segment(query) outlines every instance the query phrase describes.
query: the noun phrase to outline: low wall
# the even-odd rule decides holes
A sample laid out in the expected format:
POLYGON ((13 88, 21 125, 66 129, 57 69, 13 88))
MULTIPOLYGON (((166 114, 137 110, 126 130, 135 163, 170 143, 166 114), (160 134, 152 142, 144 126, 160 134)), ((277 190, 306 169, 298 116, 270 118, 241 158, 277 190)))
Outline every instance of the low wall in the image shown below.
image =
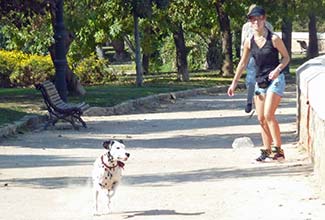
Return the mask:
POLYGON ((314 170, 320 184, 322 197, 325 198, 325 56, 319 56, 319 57, 309 60, 298 68, 296 72, 297 80, 297 126, 299 141, 299 145, 306 149, 314 165, 314 170))
MULTIPOLYGON (((301 48, 300 43, 299 45, 298 41, 305 41, 306 44, 309 45, 309 33, 307 32, 292 32, 292 40, 291 49, 292 53, 299 53, 306 52, 306 50, 301 48)), ((320 53, 324 53, 325 51, 325 34, 323 33, 317 33, 318 44, 318 48, 320 53)), ((281 37, 282 37, 282 32, 274 32, 277 34, 281 37)))

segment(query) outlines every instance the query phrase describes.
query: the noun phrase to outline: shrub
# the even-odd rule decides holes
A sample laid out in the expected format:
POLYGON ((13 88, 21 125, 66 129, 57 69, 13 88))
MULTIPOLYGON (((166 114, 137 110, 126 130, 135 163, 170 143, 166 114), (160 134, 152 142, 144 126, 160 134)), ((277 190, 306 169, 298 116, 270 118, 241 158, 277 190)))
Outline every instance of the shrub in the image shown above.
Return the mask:
POLYGON ((26 55, 24 53, 17 51, 10 51, 0 50, 0 86, 3 87, 10 87, 11 85, 10 79, 10 75, 16 70, 22 60, 26 59, 26 55))
POLYGON ((51 59, 50 56, 29 55, 27 59, 23 60, 20 64, 11 75, 10 78, 11 82, 13 86, 28 86, 33 85, 38 82, 42 82, 54 76, 55 72, 55 70, 51 59))
MULTIPOLYGON (((52 78, 55 74, 55 69, 52 61, 50 55, 45 56, 25 54, 19 51, 10 51, 0 50, 0 87, 26 87, 34 85, 37 82, 41 82, 52 78)), ((108 61, 103 59, 98 59, 94 54, 89 57, 84 59, 76 65, 74 72, 80 79, 81 83, 88 84, 104 84, 112 81, 117 80, 116 71, 108 65, 108 61)))
POLYGON ((103 59, 99 59, 93 54, 89 57, 84 59, 78 64, 74 70, 74 73, 78 76, 81 83, 86 84, 90 84, 94 85, 99 84, 104 84, 113 81, 117 80, 116 72, 113 68, 109 67, 108 61, 103 59))
POLYGON ((30 86, 37 82, 43 81, 50 78, 54 75, 54 68, 50 56, 46 56, 32 55, 25 54, 19 51, 10 51, 0 50, 0 76, 1 82, 0 86, 5 87, 30 86))

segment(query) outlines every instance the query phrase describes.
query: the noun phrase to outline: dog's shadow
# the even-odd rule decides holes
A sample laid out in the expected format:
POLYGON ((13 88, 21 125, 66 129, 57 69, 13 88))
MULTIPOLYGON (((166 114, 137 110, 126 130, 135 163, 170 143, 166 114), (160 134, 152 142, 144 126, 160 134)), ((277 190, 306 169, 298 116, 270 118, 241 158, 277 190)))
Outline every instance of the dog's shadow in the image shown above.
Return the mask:
POLYGON ((176 212, 175 210, 161 209, 163 210, 157 209, 153 210, 136 211, 132 211, 124 212, 122 214, 124 215, 124 219, 127 219, 139 216, 149 216, 166 215, 177 215, 190 216, 201 215, 205 213, 203 212, 188 213, 180 212, 176 212))

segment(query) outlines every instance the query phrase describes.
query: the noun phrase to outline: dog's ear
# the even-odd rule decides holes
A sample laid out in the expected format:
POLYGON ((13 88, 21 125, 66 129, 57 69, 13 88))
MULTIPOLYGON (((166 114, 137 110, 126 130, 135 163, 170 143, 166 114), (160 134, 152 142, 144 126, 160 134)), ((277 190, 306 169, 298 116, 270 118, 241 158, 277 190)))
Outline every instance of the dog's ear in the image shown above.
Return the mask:
POLYGON ((124 144, 124 141, 120 139, 121 140, 117 140, 121 143, 124 144))
POLYGON ((110 149, 112 142, 111 140, 107 141, 104 141, 103 143, 103 147, 108 150, 110 150, 110 149))

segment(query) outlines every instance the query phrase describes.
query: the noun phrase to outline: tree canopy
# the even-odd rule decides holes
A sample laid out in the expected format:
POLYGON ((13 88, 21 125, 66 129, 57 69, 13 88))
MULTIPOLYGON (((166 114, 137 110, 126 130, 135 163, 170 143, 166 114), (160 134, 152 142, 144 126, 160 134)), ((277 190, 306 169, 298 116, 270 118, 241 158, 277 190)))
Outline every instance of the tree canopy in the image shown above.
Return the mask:
MULTIPOLYGON (((157 70, 167 62, 171 62, 175 68, 177 63, 175 34, 183 32, 187 58, 190 62, 189 68, 203 68, 205 61, 210 69, 221 69, 220 60, 228 60, 231 64, 236 58, 236 48, 238 48, 238 40, 241 27, 246 21, 246 13, 249 7, 253 2, 266 8, 268 19, 274 26, 276 31, 282 31, 283 22, 291 23, 293 29, 300 28, 304 30, 314 29, 325 22, 322 12, 324 5, 324 0, 307 1, 297 0, 286 1, 282 0, 259 0, 253 1, 249 0, 237 1, 211 0, 206 1, 194 0, 80 0, 65 0, 64 5, 64 18, 66 29, 74 35, 74 40, 71 44, 68 55, 77 61, 89 56, 95 51, 96 46, 119 39, 126 42, 132 52, 136 51, 135 33, 139 32, 139 44, 141 48, 141 54, 148 57, 157 70), (313 20, 314 16, 318 25, 307 25, 309 20, 313 20), (138 30, 136 32, 134 15, 138 20, 138 30), (307 23, 301 27, 296 24, 307 23), (222 16, 229 19, 220 20, 222 16), (198 62, 195 66, 192 62, 198 62)), ((57 0, 1 0, 0 5, 0 47, 10 50, 16 49, 31 53, 46 54, 50 45, 54 43, 53 34, 53 13, 57 0)))

